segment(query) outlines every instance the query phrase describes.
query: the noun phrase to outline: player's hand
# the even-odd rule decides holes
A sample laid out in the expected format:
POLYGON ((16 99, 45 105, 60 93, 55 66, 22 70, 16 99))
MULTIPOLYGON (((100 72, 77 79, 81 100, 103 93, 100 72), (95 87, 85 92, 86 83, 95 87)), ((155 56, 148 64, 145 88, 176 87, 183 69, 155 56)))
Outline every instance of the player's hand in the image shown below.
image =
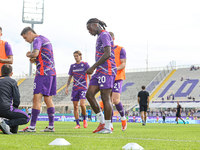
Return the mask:
POLYGON ((68 94, 68 88, 66 88, 65 93, 67 96, 68 94))
POLYGON ((36 62, 36 58, 31 58, 29 59, 31 63, 35 63, 36 62))
POLYGON ((88 70, 87 68, 86 74, 91 75, 93 72, 94 70, 91 66, 88 70))
POLYGON ((27 57, 30 57, 31 51, 28 51, 26 54, 27 57))
POLYGON ((149 107, 149 105, 147 105, 147 110, 149 107))

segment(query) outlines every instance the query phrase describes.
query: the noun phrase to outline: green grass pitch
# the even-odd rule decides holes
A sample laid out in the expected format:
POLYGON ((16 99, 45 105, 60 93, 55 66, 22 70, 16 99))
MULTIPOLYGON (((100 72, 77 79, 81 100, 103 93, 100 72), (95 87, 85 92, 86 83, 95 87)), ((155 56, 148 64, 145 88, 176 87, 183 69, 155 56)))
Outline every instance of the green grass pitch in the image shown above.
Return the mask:
MULTIPOLYGON (((88 128, 83 128, 83 123, 80 121, 81 129, 73 129, 75 122, 55 122, 55 133, 48 133, 39 131, 43 129, 48 125, 48 122, 38 121, 36 126, 37 132, 35 133, 20 133, 13 135, 7 135, 0 132, 0 149, 19 150, 31 150, 35 149, 39 150, 44 149, 51 149, 55 150, 59 149, 76 150, 121 150, 123 146, 129 143, 136 143, 143 147, 146 150, 182 150, 196 150, 200 150, 200 125, 186 124, 187 125, 181 124, 154 124, 150 123, 143 127, 140 123, 128 123, 128 127, 126 131, 121 131, 121 123, 114 123, 114 130, 112 134, 95 134, 91 132, 97 127, 99 123, 89 122, 88 124, 88 128), (57 138, 63 138, 68 141, 72 145, 64 146, 53 146, 48 144, 57 138)), ((19 127, 19 129, 23 129, 28 125, 19 127)))

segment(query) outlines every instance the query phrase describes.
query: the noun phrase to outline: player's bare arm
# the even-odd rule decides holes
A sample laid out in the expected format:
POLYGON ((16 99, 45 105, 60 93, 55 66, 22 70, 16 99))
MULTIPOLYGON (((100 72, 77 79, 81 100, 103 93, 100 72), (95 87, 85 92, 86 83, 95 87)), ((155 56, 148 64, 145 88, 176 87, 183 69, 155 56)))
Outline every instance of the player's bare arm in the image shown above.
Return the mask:
POLYGON ((89 81, 91 80, 91 75, 88 75, 89 81))
POLYGON ((72 76, 71 74, 68 79, 66 88, 65 93, 67 96, 68 94, 68 88, 71 82, 72 76))
POLYGON ((0 59, 0 63, 13 64, 13 55, 9 55, 7 59, 0 59))
POLYGON ((38 57, 39 53, 39 50, 38 49, 34 49, 31 53, 31 51, 28 51, 26 54, 26 56, 30 58, 34 58, 38 57))
POLYGON ((117 71, 120 70, 124 69, 126 66, 126 59, 120 59, 121 64, 117 67, 117 71))
POLYGON ((147 102, 148 100, 147 110, 149 107, 150 99, 148 95, 147 102))
POLYGON ((109 60, 109 58, 111 55, 111 47, 110 46, 106 46, 105 48, 104 46, 104 53, 101 57, 93 66, 89 68, 86 72, 88 75, 91 75, 96 68, 100 65, 104 63, 108 58, 109 60))
POLYGON ((140 97, 138 97, 138 105, 140 101, 140 97))

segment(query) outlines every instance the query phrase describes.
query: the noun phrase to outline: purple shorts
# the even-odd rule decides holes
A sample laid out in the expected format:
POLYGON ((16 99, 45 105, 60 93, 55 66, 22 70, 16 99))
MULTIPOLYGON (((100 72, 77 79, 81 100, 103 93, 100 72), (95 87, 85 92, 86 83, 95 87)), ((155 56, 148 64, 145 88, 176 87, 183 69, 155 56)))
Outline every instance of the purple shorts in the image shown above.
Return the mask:
POLYGON ((100 89, 112 89, 114 84, 115 78, 115 76, 104 75, 100 76, 97 77, 93 75, 89 83, 89 85, 92 85, 99 86, 100 89))
POLYGON ((49 96, 56 95, 56 76, 43 76, 37 75, 39 76, 35 76, 35 78, 33 88, 34 91, 33 94, 38 94, 40 93, 44 95, 45 96, 49 96))
POLYGON ((81 99, 86 99, 85 95, 86 95, 87 90, 79 89, 77 90, 73 90, 71 96, 71 101, 79 101, 81 99))
POLYGON ((113 86, 112 92, 120 93, 121 95, 122 87, 123 80, 116 80, 114 83, 114 88, 113 86))

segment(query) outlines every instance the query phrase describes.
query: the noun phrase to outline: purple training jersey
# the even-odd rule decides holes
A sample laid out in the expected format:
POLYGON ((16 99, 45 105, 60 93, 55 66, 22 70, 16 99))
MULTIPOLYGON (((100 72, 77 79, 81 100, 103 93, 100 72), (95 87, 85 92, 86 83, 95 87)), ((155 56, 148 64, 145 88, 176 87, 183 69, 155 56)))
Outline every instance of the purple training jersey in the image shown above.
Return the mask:
POLYGON ((5 44, 5 51, 7 56, 12 55, 13 55, 11 47, 9 43, 7 41, 5 44))
POLYGON ((97 67, 96 70, 94 77, 95 76, 99 77, 97 76, 108 75, 112 75, 116 76, 117 70, 115 62, 114 45, 112 38, 108 32, 104 30, 102 30, 102 32, 98 35, 96 43, 96 58, 95 56, 96 62, 101 58, 101 57, 104 53, 104 47, 109 46, 111 47, 111 57, 106 61, 102 64, 97 67))
POLYGON ((83 61, 79 64, 76 63, 71 65, 70 68, 69 72, 68 74, 73 76, 74 81, 73 84, 73 90, 77 90, 81 89, 83 90, 87 90, 87 77, 86 70, 90 67, 87 62, 83 62, 83 61))
POLYGON ((36 75, 41 75, 50 76, 48 75, 52 76, 56 75, 54 59, 53 54, 53 50, 51 42, 45 37, 41 35, 40 35, 36 37, 35 38, 33 42, 33 49, 37 49, 39 50, 39 54, 37 58, 36 59, 36 66, 37 68, 36 75))

